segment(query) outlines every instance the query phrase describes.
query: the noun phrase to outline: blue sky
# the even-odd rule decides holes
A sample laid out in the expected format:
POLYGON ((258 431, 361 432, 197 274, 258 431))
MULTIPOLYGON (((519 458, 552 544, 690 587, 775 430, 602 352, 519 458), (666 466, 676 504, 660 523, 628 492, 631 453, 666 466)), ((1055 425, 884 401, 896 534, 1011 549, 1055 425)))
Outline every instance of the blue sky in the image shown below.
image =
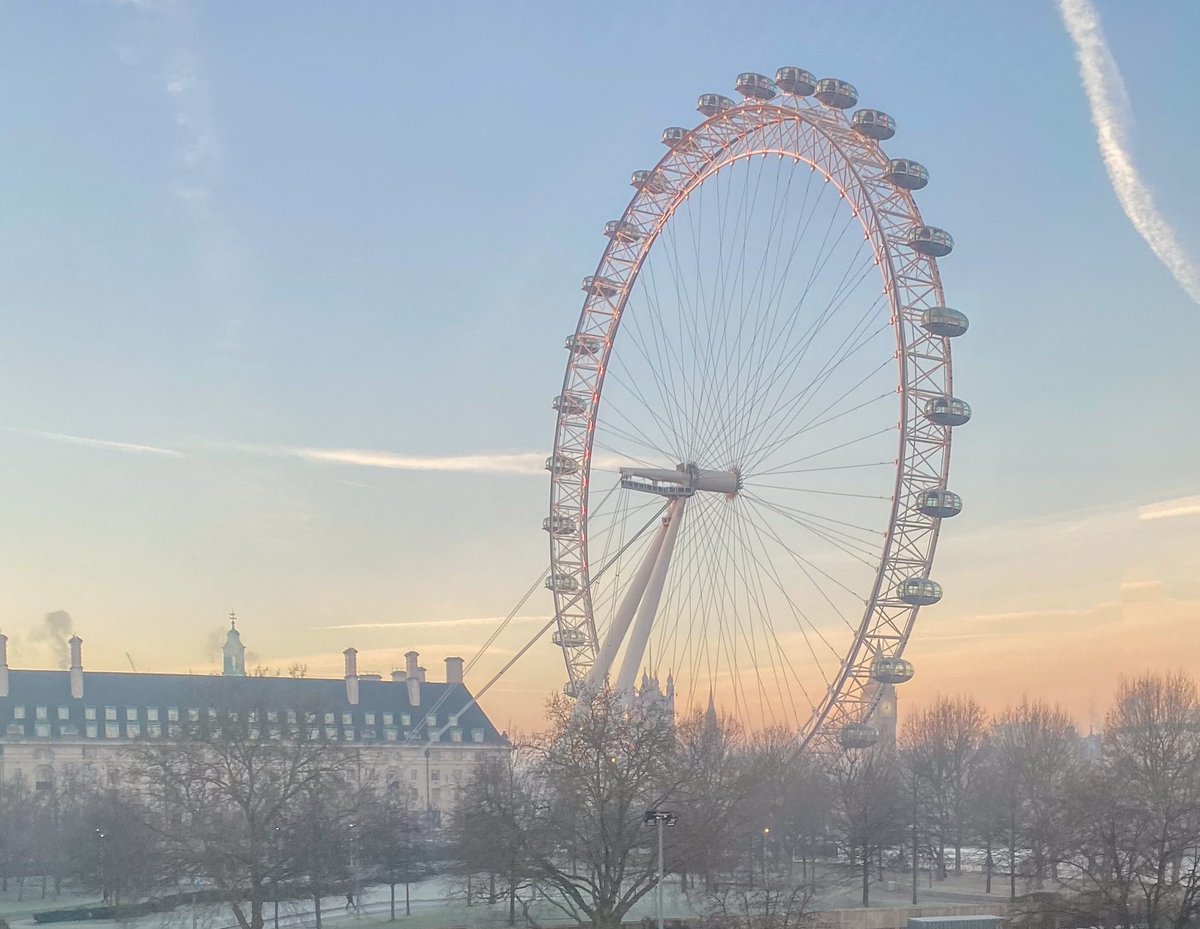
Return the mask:
MULTIPOLYGON (((658 160, 662 127, 693 124, 699 92, 730 92, 736 73, 794 64, 855 82, 863 103, 893 113, 901 129, 888 151, 924 161, 933 180, 919 198, 925 218, 954 232, 959 248, 942 266, 950 302, 971 315, 971 334, 956 345, 956 389, 977 411, 955 446, 952 484, 969 506, 942 543, 948 596, 924 646, 944 691, 970 685, 954 672, 1003 642, 1034 642, 1039 619, 979 621, 989 637, 976 653, 937 652, 937 629, 971 618, 1074 609, 1097 620, 1125 584, 1161 582, 1160 598, 1128 608, 1157 629, 1192 629, 1200 604, 1194 579, 1200 516, 1137 520, 1138 507, 1200 495, 1200 312, 1123 216, 1099 155, 1070 40, 1052 3, 807 3, 754 8, 727 4, 197 4, 146 2, 8 5, 0 35, 0 235, 0 621, 26 662, 44 662, 29 634, 46 611, 71 611, 94 666, 120 667, 128 650, 142 667, 208 669, 208 641, 230 608, 243 615, 247 642, 269 664, 303 658, 316 670, 336 670, 339 650, 353 642, 384 666, 415 642, 433 656, 468 650, 483 624, 338 631, 325 626, 453 621, 504 615, 545 565, 545 476, 404 471, 304 460, 286 449, 363 449, 413 456, 548 452, 565 337, 580 307, 579 281, 601 254, 601 226, 629 200, 628 173, 658 160), (152 447, 176 454, 64 441, 46 433, 152 447), (1043 578, 1045 561, 1062 556, 1059 576, 1043 578)), ((1193 262, 1200 254, 1200 189, 1191 164, 1200 133, 1194 114, 1200 6, 1159 3, 1152 18, 1134 4, 1097 4, 1132 105, 1134 158, 1193 262)), ((498 711, 518 714, 561 674, 547 644, 498 711)), ((1105 694, 1082 681, 1060 695, 1077 708, 1105 694)), ((1173 658, 1194 668, 1200 658, 1191 635, 1173 658)), ((550 609, 540 592, 524 613, 550 609)))

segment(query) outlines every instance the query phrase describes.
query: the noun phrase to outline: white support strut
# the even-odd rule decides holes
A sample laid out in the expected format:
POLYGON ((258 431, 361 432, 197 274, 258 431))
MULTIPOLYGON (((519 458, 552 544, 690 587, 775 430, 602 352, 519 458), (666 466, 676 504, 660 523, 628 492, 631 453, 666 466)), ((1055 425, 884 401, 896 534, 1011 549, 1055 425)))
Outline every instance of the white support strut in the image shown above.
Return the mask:
POLYGON ((603 683, 611 668, 642 597, 668 531, 668 517, 664 517, 653 538, 623 598, 587 679, 588 685, 597 686, 603 683))
POLYGON ((668 508, 666 532, 645 589, 625 652, 616 685, 619 692, 632 692, 650 636, 665 582, 675 541, 678 534, 686 498, 680 497, 672 500, 668 508))

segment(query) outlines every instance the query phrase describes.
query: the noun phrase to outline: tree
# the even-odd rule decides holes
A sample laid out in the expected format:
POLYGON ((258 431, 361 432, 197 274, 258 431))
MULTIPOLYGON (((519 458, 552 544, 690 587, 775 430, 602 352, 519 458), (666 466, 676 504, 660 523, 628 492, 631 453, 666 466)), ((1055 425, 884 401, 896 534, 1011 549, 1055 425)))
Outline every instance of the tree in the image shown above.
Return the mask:
POLYGON ((363 864, 374 877, 390 887, 390 920, 396 919, 396 887, 403 883, 405 890, 405 915, 411 915, 410 884, 422 879, 430 873, 425 825, 425 818, 418 812, 411 810, 398 791, 367 791, 359 804, 358 816, 363 824, 360 849, 363 864))
POLYGON ((102 899, 119 906, 123 899, 146 895, 164 882, 159 836, 146 825, 142 798, 126 788, 94 786, 83 794, 63 836, 68 873, 84 887, 98 891, 102 899))
POLYGON ((616 929, 634 904, 654 888, 658 871, 652 831, 643 824, 645 811, 681 802, 689 775, 678 762, 679 754, 672 718, 656 701, 627 697, 606 687, 580 695, 574 702, 555 696, 548 705, 549 730, 529 742, 530 765, 534 783, 529 824, 522 843, 549 901, 574 920, 602 929, 616 929))
POLYGON ((834 812, 835 830, 853 860, 856 856, 860 867, 863 907, 870 906, 870 866, 875 854, 902 841, 906 820, 901 782, 894 753, 885 747, 876 746, 869 749, 846 750, 834 756, 830 764, 835 803, 834 812))
POLYGON ((228 897, 240 929, 263 929, 263 905, 283 882, 308 876, 319 889, 322 874, 312 858, 314 817, 326 816, 325 799, 348 780, 352 758, 335 744, 310 737, 308 726, 299 725, 287 732, 267 726, 266 710, 238 700, 238 694, 213 704, 219 709, 183 727, 177 739, 141 743, 134 750, 136 786, 149 802, 147 822, 160 838, 164 862, 180 877, 205 878, 228 897))

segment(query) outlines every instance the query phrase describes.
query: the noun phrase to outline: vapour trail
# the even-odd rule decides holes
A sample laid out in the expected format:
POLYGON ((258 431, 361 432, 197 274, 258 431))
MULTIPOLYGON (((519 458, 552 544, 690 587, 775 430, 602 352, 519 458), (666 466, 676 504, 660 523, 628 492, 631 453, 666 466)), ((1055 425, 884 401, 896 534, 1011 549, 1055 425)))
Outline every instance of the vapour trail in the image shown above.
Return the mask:
POLYGON ((1174 230, 1159 211, 1151 193, 1134 165, 1128 142, 1130 115, 1129 102, 1120 72, 1107 46, 1098 14, 1090 0, 1058 0, 1058 8, 1075 48, 1083 88, 1088 101, 1101 155, 1115 193, 1124 212, 1136 230, 1190 298, 1200 305, 1200 270, 1183 249, 1174 230))

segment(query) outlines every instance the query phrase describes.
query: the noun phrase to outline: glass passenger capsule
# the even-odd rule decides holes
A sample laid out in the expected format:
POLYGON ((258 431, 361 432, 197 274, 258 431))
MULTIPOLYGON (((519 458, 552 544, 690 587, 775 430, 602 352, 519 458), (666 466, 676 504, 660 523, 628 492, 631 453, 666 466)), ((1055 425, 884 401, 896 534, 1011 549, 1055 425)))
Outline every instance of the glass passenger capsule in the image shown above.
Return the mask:
POLYGON ((644 233, 637 225, 625 220, 613 220, 606 223, 604 229, 604 234, 612 239, 624 241, 636 241, 643 237, 644 233))
POLYGON ((547 458, 545 462, 545 470, 557 475, 568 475, 577 473, 580 468, 579 460, 571 456, 560 454, 556 454, 547 458))
POLYGON ((918 496, 918 509, 925 515, 937 518, 951 518, 959 514, 962 510, 963 505, 962 498, 956 493, 942 489, 934 489, 921 492, 918 496))
POLYGON ((899 657, 880 655, 873 661, 870 672, 872 680, 879 683, 893 685, 908 682, 914 675, 914 668, 911 662, 899 657))
POLYGON ((574 575, 567 573, 554 573, 547 576, 545 580, 545 587, 551 591, 573 592, 579 589, 579 584, 577 579, 574 575))
POLYGON ((597 355, 603 350, 605 343, 605 338, 597 334, 583 333, 585 334, 573 334, 566 339, 564 347, 574 353, 590 355, 597 355))
POLYGON ((879 734, 874 727, 866 723, 850 723, 841 727, 838 734, 839 744, 845 749, 864 749, 872 747, 878 742, 879 734))
POLYGON ((913 228, 909 234, 907 241, 908 245, 920 254, 933 258, 941 258, 950 254, 954 246, 953 238, 948 232, 940 228, 926 225, 920 225, 913 228))
POLYGON ((577 530, 577 522, 571 517, 559 514, 555 514, 545 518, 542 524, 543 530, 555 536, 565 536, 574 534, 577 530))
POLYGON ((906 579, 899 584, 896 590, 896 597, 906 604, 917 606, 926 606, 935 604, 942 598, 943 590, 940 584, 928 578, 922 577, 914 577, 906 579))
POLYGON ((682 127, 674 126, 676 127, 669 127, 663 131, 661 139, 662 143, 670 148, 674 148, 686 139, 688 135, 688 130, 682 127))
POLYGON ((556 630, 552 634, 552 640, 553 644, 560 647, 575 648, 581 648, 588 644, 588 638, 583 632, 573 629, 556 630))
POLYGON ((640 190, 644 189, 656 193, 665 189, 662 179, 652 171, 648 170, 638 170, 633 172, 630 182, 632 186, 640 190))
POLYGON ((854 85, 838 79, 826 78, 818 81, 816 85, 814 95, 819 101, 827 106, 838 109, 847 109, 854 106, 858 100, 858 93, 854 85))
POLYGON ((718 94, 704 94, 699 97, 696 109, 703 115, 707 117, 711 117, 735 106, 734 101, 726 96, 718 94))
POLYGON ((918 162, 908 159, 892 159, 888 163, 883 175, 884 179, 898 188, 910 191, 922 189, 928 184, 929 176, 927 169, 918 162))
POLYGON ((966 424, 971 418, 972 413, 969 404, 962 400, 954 397, 939 396, 929 398, 925 404, 924 411, 926 418, 937 425, 946 426, 960 426, 966 424))
POLYGON ((933 335, 952 338, 960 336, 966 333, 969 327, 968 317, 960 311, 949 307, 933 307, 925 310, 922 314, 920 326, 933 335))
POLYGON ((593 276, 583 278, 581 289, 586 292, 599 294, 609 296, 620 291, 621 287, 620 283, 601 276, 593 276))
POLYGON ((738 75, 735 85, 736 91, 745 97, 765 101, 773 99, 776 95, 776 87, 769 77, 757 73, 747 72, 738 75))
POLYGON ((553 409, 562 414, 569 416, 577 416, 587 413, 591 403, 583 397, 570 393, 564 393, 555 397, 552 405, 553 409))
POLYGON ((853 115, 851 121, 851 128, 860 135, 878 141, 885 141, 893 138, 896 132, 896 124, 894 119, 885 112, 872 109, 859 109, 853 115))
POLYGON ((803 69, 795 67, 782 67, 777 70, 775 77, 775 83, 782 92, 790 96, 804 97, 812 94, 816 88, 817 81, 813 74, 803 69))

